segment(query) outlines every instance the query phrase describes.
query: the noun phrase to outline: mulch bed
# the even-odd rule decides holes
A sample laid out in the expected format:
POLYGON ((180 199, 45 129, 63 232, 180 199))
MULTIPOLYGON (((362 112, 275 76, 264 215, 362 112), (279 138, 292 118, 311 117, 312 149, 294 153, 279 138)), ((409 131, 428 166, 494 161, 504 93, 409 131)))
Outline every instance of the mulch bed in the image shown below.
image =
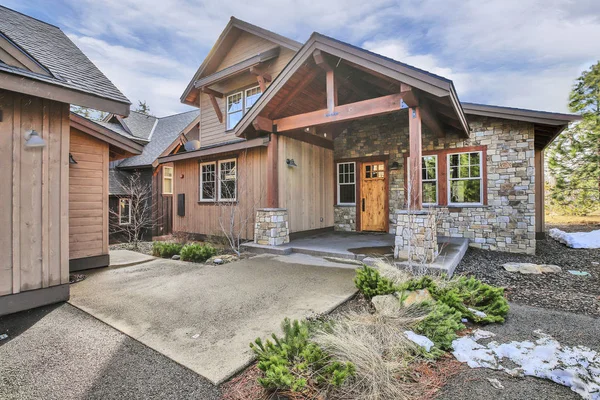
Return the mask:
MULTIPOLYGON (((470 248, 456 270, 457 274, 473 275, 484 282, 495 285, 505 287, 509 301, 534 306, 596 316, 600 316, 600 263, 600 249, 571 249, 549 237, 547 240, 537 242, 536 255, 527 255, 488 251, 470 248), (501 266, 507 262, 528 262, 540 264, 554 264, 562 268, 562 272, 557 274, 527 275, 505 271, 501 266), (567 270, 587 271, 590 276, 577 276, 570 274, 567 270)), ((572 231, 589 231, 600 227, 587 225, 579 226, 571 225, 567 227, 561 226, 560 229, 572 231)))

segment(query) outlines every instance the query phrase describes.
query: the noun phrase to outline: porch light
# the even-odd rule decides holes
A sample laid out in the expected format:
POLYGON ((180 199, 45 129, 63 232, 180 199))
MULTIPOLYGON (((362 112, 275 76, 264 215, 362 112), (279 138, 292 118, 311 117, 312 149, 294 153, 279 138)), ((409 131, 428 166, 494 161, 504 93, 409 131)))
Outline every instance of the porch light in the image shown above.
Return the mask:
POLYGON ((294 160, 295 159, 286 159, 286 163, 288 167, 297 167, 297 165, 294 160))
POLYGON ((399 170, 399 163, 396 161, 395 161, 391 164, 390 169, 391 170, 399 170))
POLYGON ((74 158, 70 152, 69 154, 69 164, 77 164, 77 162, 74 158))
POLYGON ((38 133, 34 130, 30 130, 25 133, 24 137, 26 142, 25 143, 25 147, 30 148, 42 148, 46 146, 46 143, 44 139, 40 137, 38 133))

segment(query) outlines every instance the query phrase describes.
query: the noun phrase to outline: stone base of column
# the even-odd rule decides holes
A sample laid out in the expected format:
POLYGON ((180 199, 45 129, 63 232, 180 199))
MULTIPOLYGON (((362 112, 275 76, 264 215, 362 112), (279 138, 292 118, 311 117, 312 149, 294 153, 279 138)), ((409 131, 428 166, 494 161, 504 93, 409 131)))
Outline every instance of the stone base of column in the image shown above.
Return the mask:
POLYGON ((436 212, 426 210, 414 211, 401 210, 397 212, 397 221, 394 257, 411 260, 416 262, 429 263, 433 262, 438 255, 436 212))
POLYGON ((288 213, 286 208, 263 208, 257 210, 254 234, 254 243, 265 245, 278 246, 289 242, 289 236, 288 213))

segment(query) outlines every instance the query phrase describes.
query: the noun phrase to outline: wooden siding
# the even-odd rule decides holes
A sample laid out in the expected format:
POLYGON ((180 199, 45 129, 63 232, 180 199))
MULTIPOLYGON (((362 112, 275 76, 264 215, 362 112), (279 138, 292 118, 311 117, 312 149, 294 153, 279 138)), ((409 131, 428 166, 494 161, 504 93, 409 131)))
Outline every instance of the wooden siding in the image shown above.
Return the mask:
POLYGON ((335 185, 333 180, 334 170, 333 151, 331 150, 284 136, 279 136, 278 143, 278 170, 279 192, 279 207, 288 209, 290 233, 334 226, 334 195, 335 185), (298 167, 288 167, 285 159, 294 159, 298 167))
POLYGON ((0 166, 3 172, 0 176, 0 202, 3 206, 0 215, 0 223, 3 228, 0 234, 0 295, 14 294, 24 291, 43 288, 68 283, 68 179, 69 105, 0 89, 0 109, 2 113, 0 124, 0 166), (24 134, 33 128, 46 142, 46 148, 25 148, 24 134))
POLYGON ((72 127, 71 132, 69 151, 78 164, 69 164, 69 224, 70 228, 69 237, 69 259, 75 259, 108 254, 108 179, 109 157, 109 145, 72 127))
MULTIPOLYGON (((201 111, 200 134, 201 145, 206 146, 226 142, 236 139, 231 131, 226 132, 226 99, 227 95, 239 90, 259 85, 255 76, 249 73, 245 73, 220 84, 214 85, 213 89, 225 94, 223 98, 215 98, 223 115, 223 123, 219 122, 217 115, 207 94, 201 93, 199 99, 199 106, 201 111)), ((223 60, 218 70, 225 68, 275 46, 275 44, 247 33, 243 33, 223 60)), ((288 49, 282 47, 279 56, 265 63, 265 71, 271 75, 274 80, 291 59, 295 53, 288 49)))
MULTIPOLYGON (((198 159, 174 162, 173 227, 173 232, 183 232, 207 235, 220 235, 219 221, 228 222, 230 207, 213 203, 199 203, 199 163, 198 159), (177 194, 185 194, 185 217, 177 216, 177 194)), ((235 155, 224 155, 218 159, 223 160, 237 157, 238 185, 238 196, 237 209, 238 215, 247 217, 244 239, 253 239, 254 233, 254 221, 257 208, 265 207, 266 199, 266 176, 267 148, 262 147, 245 150, 235 155)), ((201 162, 219 160, 212 158, 201 162)))

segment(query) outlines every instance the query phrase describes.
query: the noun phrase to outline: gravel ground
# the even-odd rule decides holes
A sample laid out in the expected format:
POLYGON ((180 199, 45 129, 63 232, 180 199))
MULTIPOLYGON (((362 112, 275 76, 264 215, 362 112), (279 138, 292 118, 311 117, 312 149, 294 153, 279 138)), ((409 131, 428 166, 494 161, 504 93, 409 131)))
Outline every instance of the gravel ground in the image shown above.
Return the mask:
MULTIPOLYGON (((513 302, 551 309, 557 309, 600 317, 600 263, 600 249, 575 249, 569 248, 551 238, 546 240, 537 242, 536 255, 528 255, 486 251, 470 248, 456 270, 456 274, 464 274, 473 275, 485 282, 506 288, 508 299, 513 302), (507 262, 528 262, 542 264, 554 264, 562 267, 562 272, 557 274, 527 275, 505 271, 501 265, 507 262), (570 274, 567 270, 587 271, 590 276, 577 276, 570 274)), ((590 225, 576 226, 571 225, 566 227, 560 227, 574 231, 587 231, 600 228, 598 225, 590 225)))
POLYGON ((166 357, 70 305, 63 303, 14 314, 0 318, 0 334, 7 333, 10 338, 0 341, 0 399, 6 400, 43 399, 53 400, 124 399, 219 399, 219 390, 205 379, 166 357))
POLYGON ((143 254, 152 255, 152 241, 144 241, 138 243, 138 247, 136 250, 130 243, 122 243, 114 244, 110 245, 110 250, 129 250, 138 252, 143 254))
MULTIPOLYGON (((505 323, 501 325, 490 325, 483 328, 496 334, 495 340, 501 343, 513 341, 536 340, 533 331, 539 329, 552 336, 563 345, 570 346, 582 345, 600 352, 600 344, 598 340, 600 336, 600 325, 596 318, 564 312, 547 310, 526 306, 511 303, 509 313, 505 323)), ((547 380, 532 377, 514 378, 505 373, 483 368, 473 369, 466 367, 461 369, 461 373, 452 377, 442 389, 437 398, 447 400, 483 399, 488 398, 509 400, 513 399, 544 400, 581 399, 580 396, 566 387, 547 380), (505 389, 494 389, 486 378, 497 378, 502 384, 505 389)))

